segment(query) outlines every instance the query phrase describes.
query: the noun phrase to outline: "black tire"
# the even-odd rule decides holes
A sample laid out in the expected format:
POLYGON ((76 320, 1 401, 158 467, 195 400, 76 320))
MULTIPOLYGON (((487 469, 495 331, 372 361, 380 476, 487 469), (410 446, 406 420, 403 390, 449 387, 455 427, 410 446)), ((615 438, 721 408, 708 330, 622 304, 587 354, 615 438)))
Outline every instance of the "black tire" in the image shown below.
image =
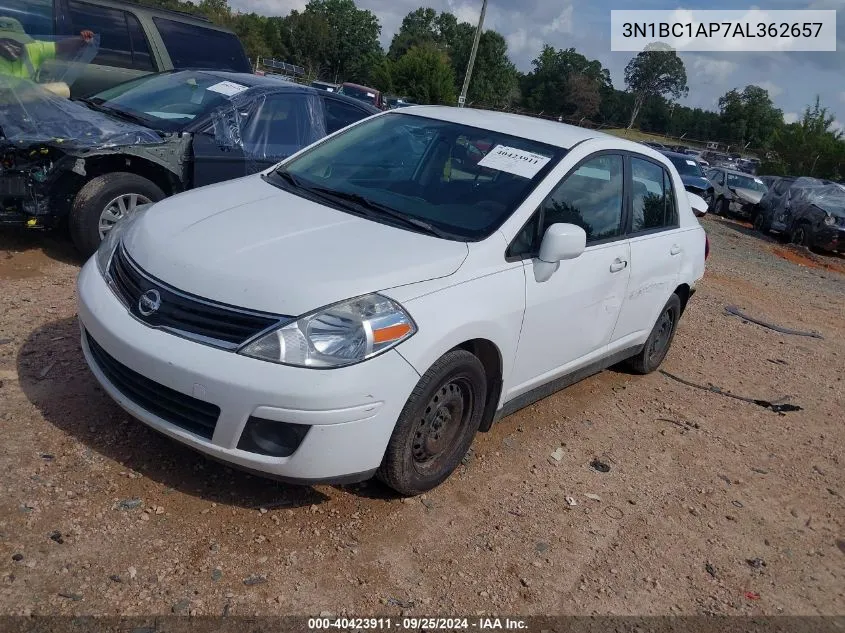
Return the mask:
POLYGON ((78 251, 86 258, 90 257, 97 249, 101 241, 100 224, 101 216, 104 216, 107 208, 112 202, 123 196, 137 196, 138 204, 146 202, 157 202, 165 197, 165 193, 153 182, 136 174, 125 172, 114 172, 95 177, 85 184, 77 194, 74 200, 69 219, 69 227, 72 240, 78 251))
POLYGON ((376 477, 404 496, 414 496, 435 488, 449 477, 467 452, 480 425, 485 407, 487 383, 484 367, 476 356, 465 350, 454 350, 442 356, 420 379, 399 416, 376 477))
POLYGON ((793 227, 789 234, 789 241, 794 244, 809 247, 811 243, 810 228, 806 222, 800 222, 793 227))
POLYGON ((681 313, 681 301, 677 294, 673 294, 661 312, 641 352, 627 361, 630 368, 635 372, 641 374, 647 374, 656 370, 663 361, 671 346, 681 313))
POLYGON ((716 214, 723 217, 728 217, 729 213, 730 201, 725 198, 720 198, 716 203, 716 214))
POLYGON ((757 210, 753 222, 753 228, 757 231, 763 234, 768 234, 770 230, 770 225, 767 220, 765 211, 761 210, 757 210))

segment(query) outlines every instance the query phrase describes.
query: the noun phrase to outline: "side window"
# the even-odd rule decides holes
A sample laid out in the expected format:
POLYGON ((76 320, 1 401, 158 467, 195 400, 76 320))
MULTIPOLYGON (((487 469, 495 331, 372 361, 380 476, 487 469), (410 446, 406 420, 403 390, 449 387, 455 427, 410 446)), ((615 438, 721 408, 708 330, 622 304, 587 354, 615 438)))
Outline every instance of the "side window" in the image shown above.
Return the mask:
POLYGON ((641 159, 632 157, 631 161, 632 173, 632 233, 677 226, 678 222, 678 213, 671 178, 666 169, 656 163, 641 159))
POLYGON ((571 223, 582 227, 587 234, 587 244, 620 236, 623 232, 623 160, 621 155, 608 154, 598 156, 583 163, 575 172, 571 173, 557 186, 540 206, 542 221, 538 235, 542 236, 548 227, 556 223, 571 223))
POLYGON ((327 133, 332 133, 371 115, 362 109, 337 99, 323 97, 323 100, 325 105, 327 133))
POLYGON ((72 0, 69 4, 70 10, 70 18, 74 34, 84 30, 90 30, 100 37, 99 49, 92 63, 107 66, 145 70, 153 70, 150 53, 140 25, 135 17, 123 11, 72 0))
POLYGON ((239 39, 232 33, 185 23, 165 18, 154 17, 153 21, 159 32, 175 69, 200 68, 252 73, 252 68, 239 39))
POLYGON ((307 102, 301 93, 262 95, 248 106, 238 108, 242 117, 241 130, 244 150, 247 155, 256 159, 278 160, 288 156, 311 142, 312 127, 307 110, 307 102))
POLYGON ((0 0, 0 17, 9 17, 18 21, 26 34, 37 40, 54 35, 53 0, 0 0))

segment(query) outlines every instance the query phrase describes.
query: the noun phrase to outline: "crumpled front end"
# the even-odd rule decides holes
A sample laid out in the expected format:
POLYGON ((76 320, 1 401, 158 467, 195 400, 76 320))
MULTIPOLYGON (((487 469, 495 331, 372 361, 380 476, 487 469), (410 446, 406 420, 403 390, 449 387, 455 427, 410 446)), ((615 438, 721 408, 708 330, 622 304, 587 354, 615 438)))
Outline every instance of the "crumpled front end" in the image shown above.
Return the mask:
POLYGON ((18 147, 0 142, 0 224, 34 227, 49 227, 52 223, 51 209, 61 200, 51 201, 51 196, 60 195, 59 191, 52 187, 58 173, 56 166, 66 161, 67 157, 62 151, 50 146, 37 144, 18 147))

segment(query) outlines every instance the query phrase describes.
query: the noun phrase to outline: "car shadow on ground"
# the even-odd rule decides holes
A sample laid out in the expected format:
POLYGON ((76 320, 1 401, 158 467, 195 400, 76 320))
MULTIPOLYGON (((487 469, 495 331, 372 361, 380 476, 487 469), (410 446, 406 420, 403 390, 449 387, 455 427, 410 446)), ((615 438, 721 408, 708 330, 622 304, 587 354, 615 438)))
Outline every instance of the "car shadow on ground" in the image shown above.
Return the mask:
POLYGON ((79 266, 84 263, 84 259, 75 248, 66 232, 62 230, 49 231, 33 230, 5 227, 0 230, 0 252, 5 252, 7 257, 13 257, 17 255, 29 256, 35 260, 41 258, 79 266))
MULTIPOLYGON (((79 326, 75 317, 49 323, 33 331, 19 350, 17 361, 20 388, 47 422, 76 439, 96 454, 118 463, 121 467, 157 482, 170 491, 176 491, 219 504, 252 509, 291 508, 318 504, 328 500, 328 496, 314 487, 287 484, 243 472, 208 458, 154 431, 122 410, 99 385, 87 367, 79 341, 79 326)), ((396 495, 376 481, 336 487, 363 497, 388 499, 396 495)))

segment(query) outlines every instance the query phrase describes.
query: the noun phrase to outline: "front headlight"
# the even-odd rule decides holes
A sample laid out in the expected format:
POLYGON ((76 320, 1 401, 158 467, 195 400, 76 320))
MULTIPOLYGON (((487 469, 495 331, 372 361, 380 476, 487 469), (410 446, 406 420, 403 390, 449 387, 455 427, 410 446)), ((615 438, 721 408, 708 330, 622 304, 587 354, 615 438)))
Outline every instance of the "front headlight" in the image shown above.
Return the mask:
POLYGON ((106 235, 100 244, 95 255, 98 268, 105 278, 110 261, 119 243, 121 238, 132 224, 138 220, 143 214, 147 210, 154 204, 149 202, 148 204, 138 205, 132 214, 119 220, 106 235))
POLYGON ((321 368, 334 368, 358 363, 388 350, 416 333, 417 328, 412 319, 397 302, 378 294, 369 294, 325 307, 264 335, 240 350, 240 354, 272 362, 302 367, 321 368))
POLYGON ((837 219, 833 215, 829 214, 824 218, 824 224, 828 226, 835 226, 837 223, 837 219))

